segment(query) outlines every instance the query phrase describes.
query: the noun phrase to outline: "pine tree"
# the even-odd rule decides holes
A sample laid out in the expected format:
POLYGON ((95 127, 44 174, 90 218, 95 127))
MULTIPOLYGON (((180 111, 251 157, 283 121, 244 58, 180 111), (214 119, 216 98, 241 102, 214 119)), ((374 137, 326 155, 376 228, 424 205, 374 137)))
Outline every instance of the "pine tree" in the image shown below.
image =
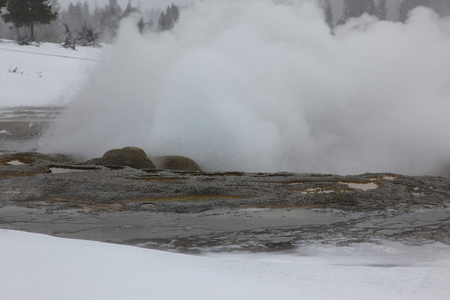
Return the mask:
POLYGON ((334 28, 333 17, 331 5, 329 1, 328 0, 325 4, 324 11, 325 17, 325 21, 330 28, 332 29, 334 28))
POLYGON ((55 12, 59 12, 61 9, 61 7, 58 1, 59 0, 51 0, 52 11, 55 12))
POLYGON ((90 10, 89 5, 87 1, 86 0, 83 4, 82 8, 82 12, 83 18, 85 21, 88 21, 90 16, 90 10))
POLYGON ((72 28, 76 28, 80 27, 83 23, 84 22, 83 17, 83 15, 81 3, 78 2, 75 6, 71 2, 67 10, 67 22, 72 28))
POLYGON ((387 0, 381 0, 378 4, 377 8, 377 12, 376 16, 381 20, 387 20, 387 0))
MULTIPOLYGON (((54 20, 56 21, 49 24, 36 24, 35 29, 36 32, 39 32, 39 40, 43 40, 42 41, 55 43, 60 42, 61 36, 61 22, 59 22, 58 19, 54 20)), ((52 12, 57 13, 59 18, 60 13, 61 9, 61 5, 59 4, 58 0, 50 0, 52 8, 52 12)))
POLYGON ((123 13, 122 16, 124 18, 128 17, 133 14, 141 14, 141 12, 139 8, 138 7, 134 7, 131 5, 131 1, 129 1, 129 2, 126 7, 126 8, 123 13))
POLYGON ((419 6, 429 7, 429 1, 419 0, 405 0, 401 3, 399 12, 400 20, 400 21, 405 22, 408 17, 409 12, 413 9, 419 6))
POLYGON ((179 18, 179 10, 177 6, 173 4, 171 5, 173 6, 168 6, 166 10, 166 13, 162 12, 159 18, 158 23, 158 31, 163 31, 170 30, 172 29, 179 18))
POLYGON ((345 20, 349 19, 350 18, 354 18, 359 17, 365 13, 367 13, 370 15, 376 15, 377 12, 376 7, 373 1, 374 0, 345 0, 344 5, 344 16, 345 20))
POLYGON ((179 14, 179 9, 176 5, 172 4, 169 10, 170 10, 170 11, 172 18, 173 23, 176 23, 178 21, 180 13, 179 14))
POLYGON ((117 0, 109 0, 109 3, 102 12, 100 24, 101 26, 101 32, 103 39, 110 40, 115 36, 121 20, 122 16, 122 9, 118 4, 117 0))
POLYGON ((441 0, 443 1, 439 1, 436 3, 436 7, 433 8, 439 13, 439 15, 444 17, 450 15, 450 1, 446 0, 441 0))
POLYGON ((18 39, 20 39, 19 28, 24 27, 30 27, 30 40, 33 41, 35 40, 35 36, 34 27, 35 23, 45 24, 49 24, 57 18, 58 13, 52 11, 52 6, 49 0, 8 0, 6 4, 7 13, 1 16, 5 22, 13 24, 16 28, 18 35, 18 39))

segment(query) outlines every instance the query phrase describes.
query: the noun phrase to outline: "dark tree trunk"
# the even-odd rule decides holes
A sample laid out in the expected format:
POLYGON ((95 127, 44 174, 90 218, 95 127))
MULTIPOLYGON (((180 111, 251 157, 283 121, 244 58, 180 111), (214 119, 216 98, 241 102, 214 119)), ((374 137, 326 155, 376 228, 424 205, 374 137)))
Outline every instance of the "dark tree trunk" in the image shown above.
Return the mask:
POLYGON ((34 23, 32 22, 31 22, 30 29, 30 35, 31 35, 30 37, 31 41, 35 41, 34 27, 34 23))
POLYGON ((15 26, 17 36, 17 40, 19 41, 21 37, 20 36, 20 28, 17 26, 15 26))

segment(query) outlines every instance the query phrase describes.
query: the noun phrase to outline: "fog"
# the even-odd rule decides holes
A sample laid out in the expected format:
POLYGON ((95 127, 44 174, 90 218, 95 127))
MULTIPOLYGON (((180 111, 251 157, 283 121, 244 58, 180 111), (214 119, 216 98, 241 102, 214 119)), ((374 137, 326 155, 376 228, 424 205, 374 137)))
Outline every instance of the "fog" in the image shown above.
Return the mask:
POLYGON ((310 1, 276 1, 268 0, 222 1, 209 0, 199 2, 183 11, 173 31, 146 35, 139 34, 133 20, 123 21, 114 52, 93 74, 88 84, 69 104, 67 112, 46 137, 43 151, 73 153, 89 158, 101 155, 109 149, 131 145, 142 147, 150 156, 175 154, 191 157, 207 170, 324 172, 346 174, 369 172, 393 172, 411 174, 431 173, 450 159, 450 19, 441 19, 429 10, 422 8, 414 10, 406 24, 380 21, 365 15, 336 28, 333 35, 323 20, 322 11, 310 1))

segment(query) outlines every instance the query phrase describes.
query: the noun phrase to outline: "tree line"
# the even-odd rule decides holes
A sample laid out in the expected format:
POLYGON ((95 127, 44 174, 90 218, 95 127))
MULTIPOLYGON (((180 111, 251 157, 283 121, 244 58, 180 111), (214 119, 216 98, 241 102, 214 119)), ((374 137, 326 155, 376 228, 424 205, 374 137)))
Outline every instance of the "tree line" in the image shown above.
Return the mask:
MULTIPOLYGON (((0 0, 0 38, 17 39, 21 45, 39 41, 62 43, 66 47, 75 49, 76 46, 96 46, 103 42, 110 43, 117 34, 117 30, 122 19, 132 15, 137 19, 137 26, 140 32, 149 31, 159 32, 172 29, 177 21, 180 13, 179 8, 173 4, 167 7, 165 11, 157 10, 143 11, 130 0, 123 10, 116 0, 111 0, 103 7, 90 7, 87 1, 72 3, 63 10, 57 0, 0 0)), ((375 16, 381 20, 392 20, 392 13, 388 16, 388 0, 318 0, 324 9, 325 20, 331 28, 344 23, 349 19, 361 16, 365 13, 375 16), (338 14, 332 7, 337 2, 343 3, 343 12, 338 14)), ((450 0, 402 0, 398 9, 395 13, 398 18, 392 21, 405 21, 410 11, 418 6, 423 6, 433 9, 442 16, 450 15, 450 0)))
POLYGON ((0 38, 17 39, 20 44, 27 44, 39 41, 61 43, 66 47, 75 49, 76 46, 98 46, 100 42, 110 43, 116 35, 121 20, 132 15, 137 19, 136 25, 140 32, 149 31, 159 32, 172 29, 179 18, 179 8, 173 4, 164 11, 157 9, 143 12, 138 5, 134 6, 130 0, 123 10, 116 0, 111 0, 103 7, 90 7, 88 1, 72 3, 63 10, 57 0, 0 0, 1 19, 0 24, 0 38))
POLYGON ((359 17, 366 13, 376 17, 381 20, 387 20, 403 22, 407 20, 410 11, 419 6, 427 7, 433 10, 441 16, 446 16, 450 15, 450 0, 402 0, 400 3, 399 9, 389 16, 388 13, 388 0, 343 0, 343 11, 341 15, 338 15, 332 8, 332 2, 337 0, 320 0, 324 11, 325 19, 327 23, 331 28, 344 23, 349 19, 359 17), (394 14, 395 18, 392 17, 394 14))

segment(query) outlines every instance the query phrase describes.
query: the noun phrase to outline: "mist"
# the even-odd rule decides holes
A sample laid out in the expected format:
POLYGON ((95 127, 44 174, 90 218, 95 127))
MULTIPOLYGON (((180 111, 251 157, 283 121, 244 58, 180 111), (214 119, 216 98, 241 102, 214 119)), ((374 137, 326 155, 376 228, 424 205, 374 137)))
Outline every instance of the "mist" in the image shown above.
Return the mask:
POLYGON ((139 34, 134 20, 125 20, 121 26, 113 53, 94 71, 88 85, 69 103, 66 112, 41 141, 43 151, 75 154, 88 158, 100 156, 109 149, 128 146, 142 147, 149 156, 168 155, 183 155, 195 159, 204 170, 321 172, 347 174, 370 172, 392 172, 408 174, 430 174, 450 160, 450 19, 440 19, 431 9, 415 8, 406 23, 383 21, 364 15, 330 31, 324 21, 321 9, 311 1, 233 0, 209 0, 197 2, 181 12, 180 18, 172 32, 139 34))

